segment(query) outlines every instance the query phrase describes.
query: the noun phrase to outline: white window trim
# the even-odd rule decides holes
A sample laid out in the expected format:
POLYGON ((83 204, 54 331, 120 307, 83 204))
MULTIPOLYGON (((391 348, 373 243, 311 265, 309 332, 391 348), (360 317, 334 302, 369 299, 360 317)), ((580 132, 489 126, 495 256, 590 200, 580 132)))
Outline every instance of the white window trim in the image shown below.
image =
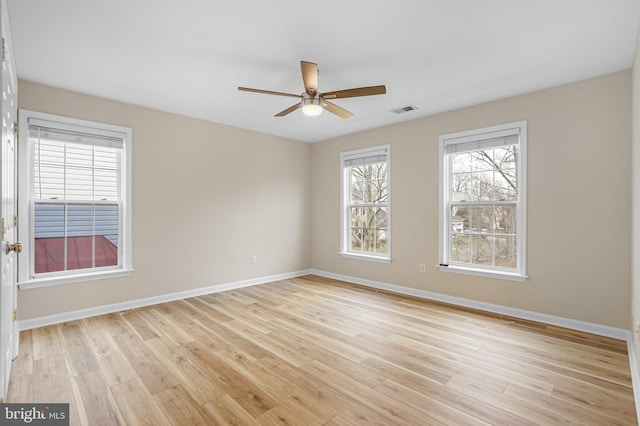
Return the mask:
POLYGON ((341 212, 340 245, 339 255, 344 258, 377 262, 382 263, 391 263, 391 242, 392 238, 391 223, 391 155, 390 144, 378 146, 360 149, 341 153, 340 158, 341 192, 340 205, 341 212), (380 255, 356 252, 348 251, 350 235, 350 216, 347 211, 347 207, 349 203, 348 177, 347 170, 344 165, 346 159, 357 157, 363 157, 369 154, 378 153, 383 151, 386 153, 387 165, 387 183, 388 187, 387 200, 387 228, 388 232, 387 245, 387 253, 380 255))
POLYGON ((527 120, 515 122, 455 133, 441 135, 439 139, 439 163, 440 171, 439 194, 439 270, 443 272, 450 272, 523 282, 528 278, 526 274, 526 243, 527 226, 526 217, 527 207, 526 203, 527 199, 527 120), (519 135, 518 177, 517 224, 517 268, 508 270, 470 265, 460 265, 450 264, 449 259, 450 249, 449 245, 448 230, 451 228, 447 196, 449 184, 449 165, 445 158, 445 146, 454 139, 462 142, 477 139, 481 139, 483 135, 490 134, 496 136, 507 134, 512 134, 517 131, 519 135))
POLYGON ((19 115, 18 184, 18 216, 21 222, 18 227, 18 236, 23 245, 23 249, 18 262, 18 285, 20 289, 27 289, 105 279, 126 276, 130 275, 133 270, 132 219, 132 128, 72 118, 51 114, 19 109, 19 115), (31 168, 30 162, 31 156, 31 149, 28 139, 29 119, 39 119, 59 123, 62 128, 69 125, 95 129, 104 132, 116 132, 124 135, 123 154, 122 186, 124 193, 121 207, 122 215, 122 260, 121 267, 117 269, 112 269, 71 272, 67 274, 34 278, 30 276, 30 267, 33 250, 31 246, 32 226, 30 208, 31 168))

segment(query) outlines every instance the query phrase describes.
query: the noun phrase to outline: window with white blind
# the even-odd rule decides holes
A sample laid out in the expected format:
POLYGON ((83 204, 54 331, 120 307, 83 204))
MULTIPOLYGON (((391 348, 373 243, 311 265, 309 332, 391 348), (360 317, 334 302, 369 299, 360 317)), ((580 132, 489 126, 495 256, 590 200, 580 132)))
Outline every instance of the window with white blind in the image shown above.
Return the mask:
POLYGON ((341 153, 342 176, 341 235, 341 256, 389 262, 390 258, 390 240, 389 145, 341 153))
POLYGON ((130 195, 131 129, 123 127, 22 110, 20 114, 20 137, 19 216, 22 221, 18 231, 24 247, 19 264, 19 280, 22 287, 45 285, 109 277, 128 273, 131 269, 131 208, 130 195))
POLYGON ((441 136, 439 140, 440 149, 440 271, 457 272, 517 280, 526 280, 526 120, 508 124, 441 136))

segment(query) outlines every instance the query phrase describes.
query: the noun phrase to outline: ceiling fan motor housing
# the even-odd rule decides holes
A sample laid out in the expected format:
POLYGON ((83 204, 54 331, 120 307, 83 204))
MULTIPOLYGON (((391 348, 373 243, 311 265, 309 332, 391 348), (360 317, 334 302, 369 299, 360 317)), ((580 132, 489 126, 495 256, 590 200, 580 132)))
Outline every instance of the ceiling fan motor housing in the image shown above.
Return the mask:
POLYGON ((301 105, 304 114, 310 116, 316 116, 321 114, 323 109, 322 100, 318 97, 311 97, 308 93, 304 92, 302 95, 301 105))

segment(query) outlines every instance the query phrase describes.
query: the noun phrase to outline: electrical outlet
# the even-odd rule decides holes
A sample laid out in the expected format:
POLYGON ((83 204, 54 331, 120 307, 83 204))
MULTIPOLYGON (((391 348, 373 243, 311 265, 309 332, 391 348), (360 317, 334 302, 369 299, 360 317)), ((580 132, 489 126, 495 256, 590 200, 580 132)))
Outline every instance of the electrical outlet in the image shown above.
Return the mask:
POLYGON ((424 264, 420 264, 419 267, 420 272, 426 272, 426 265, 424 264))
POLYGON ((251 258, 251 264, 256 264, 257 262, 257 257, 256 255, 252 255, 251 258))

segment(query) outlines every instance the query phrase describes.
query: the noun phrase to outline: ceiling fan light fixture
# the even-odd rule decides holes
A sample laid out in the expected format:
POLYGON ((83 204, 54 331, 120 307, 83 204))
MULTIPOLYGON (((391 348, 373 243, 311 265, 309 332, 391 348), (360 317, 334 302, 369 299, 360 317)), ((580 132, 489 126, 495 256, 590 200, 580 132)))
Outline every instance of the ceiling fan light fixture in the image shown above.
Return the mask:
POLYGON ((302 110, 305 115, 310 116, 317 116, 321 114, 323 109, 322 104, 319 98, 314 98, 306 97, 301 100, 302 106, 302 110))

